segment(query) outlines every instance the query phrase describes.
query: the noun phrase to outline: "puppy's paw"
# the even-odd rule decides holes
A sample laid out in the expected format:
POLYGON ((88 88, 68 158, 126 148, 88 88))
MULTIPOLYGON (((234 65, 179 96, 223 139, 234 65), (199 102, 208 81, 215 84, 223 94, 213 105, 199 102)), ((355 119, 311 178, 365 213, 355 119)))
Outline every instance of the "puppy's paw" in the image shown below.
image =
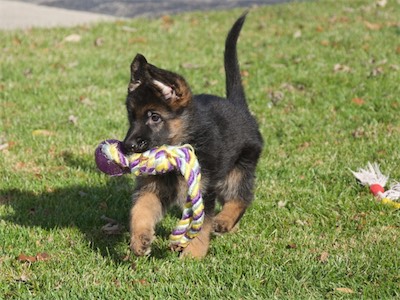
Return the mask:
POLYGON ((131 236, 130 244, 130 248, 136 256, 142 256, 149 255, 151 252, 151 244, 154 239, 154 235, 151 233, 141 233, 139 234, 135 234, 131 236))
POLYGON ((209 241, 203 241, 199 238, 195 238, 190 242, 188 246, 181 251, 180 258, 189 258, 200 259, 205 257, 208 251, 209 245, 209 241))
POLYGON ((233 219, 223 215, 219 215, 214 219, 213 224, 213 232, 219 234, 223 234, 228 232, 235 231, 237 228, 238 224, 235 224, 233 219))
POLYGON ((230 220, 228 218, 218 217, 214 219, 213 226, 213 231, 216 233, 224 233, 229 232, 232 227, 230 220))

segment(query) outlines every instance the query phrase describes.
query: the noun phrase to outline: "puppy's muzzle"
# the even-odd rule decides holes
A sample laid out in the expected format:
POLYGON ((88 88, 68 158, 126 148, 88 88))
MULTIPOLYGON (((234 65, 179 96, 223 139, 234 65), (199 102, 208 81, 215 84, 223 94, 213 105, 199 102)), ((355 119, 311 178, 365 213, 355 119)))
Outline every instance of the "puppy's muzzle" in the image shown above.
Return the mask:
POLYGON ((125 139, 123 143, 123 149, 126 155, 127 154, 128 155, 134 153, 140 153, 145 151, 148 150, 149 146, 149 142, 146 140, 139 137, 140 138, 130 139, 125 139))

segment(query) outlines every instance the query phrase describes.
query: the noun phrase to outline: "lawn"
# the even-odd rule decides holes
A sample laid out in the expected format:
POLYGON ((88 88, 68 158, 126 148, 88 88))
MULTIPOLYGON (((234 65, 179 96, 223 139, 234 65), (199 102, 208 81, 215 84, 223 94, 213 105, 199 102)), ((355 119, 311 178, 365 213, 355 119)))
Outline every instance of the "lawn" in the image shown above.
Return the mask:
POLYGON ((168 236, 180 214, 172 211, 157 228, 158 235, 151 256, 138 258, 129 254, 127 228, 133 177, 110 178, 96 170, 93 154, 98 142, 110 138, 122 139, 127 129, 124 100, 129 79, 129 65, 136 53, 143 53, 152 64, 183 74, 191 85, 194 92, 224 95, 223 44, 227 32, 242 10, 188 13, 152 19, 136 19, 80 27, 0 32, 0 112, 1 116, 0 143, 0 299, 267 299, 392 299, 400 296, 400 211, 376 202, 366 188, 359 186, 349 170, 364 167, 368 161, 379 163, 383 172, 400 181, 400 2, 394 1, 331 1, 294 3, 261 7, 251 10, 239 41, 239 58, 250 108, 258 120, 265 142, 265 148, 257 170, 256 197, 235 233, 214 237, 208 256, 202 260, 181 260, 168 249, 168 236), (107 222, 102 216, 114 219, 120 224, 119 231, 110 236, 101 230, 107 222))

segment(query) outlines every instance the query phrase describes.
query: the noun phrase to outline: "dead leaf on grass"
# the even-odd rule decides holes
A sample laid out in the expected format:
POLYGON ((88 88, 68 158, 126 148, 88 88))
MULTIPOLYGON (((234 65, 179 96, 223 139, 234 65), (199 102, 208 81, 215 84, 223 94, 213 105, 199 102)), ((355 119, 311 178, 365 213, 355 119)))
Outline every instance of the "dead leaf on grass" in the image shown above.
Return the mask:
POLYGON ((128 40, 128 43, 131 44, 139 44, 137 43, 146 44, 147 42, 147 38, 141 36, 137 36, 137 37, 132 38, 128 40))
POLYGON ((395 71, 399 71, 400 70, 400 66, 395 64, 391 64, 390 67, 391 69, 395 71))
POLYGON ((39 261, 46 261, 50 259, 50 255, 49 254, 45 252, 40 252, 42 253, 38 253, 36 256, 36 260, 39 261))
POLYGON ((366 134, 365 129, 362 127, 357 128, 355 131, 354 130, 352 134, 354 138, 361 138, 365 136, 366 134))
POLYGON ((377 1, 376 2, 376 6, 381 7, 385 7, 387 4, 387 0, 379 0, 377 1))
POLYGON ((382 25, 377 23, 373 23, 366 21, 364 21, 364 24, 367 29, 372 30, 380 30, 382 27, 382 25))
POLYGON ((278 200, 278 208, 284 208, 286 206, 287 202, 287 201, 280 200, 279 202, 278 200))
POLYGON ((138 280, 133 280, 132 283, 134 284, 147 285, 149 284, 146 279, 140 279, 138 280))
POLYGON ((64 39, 65 42, 77 43, 78 42, 81 40, 81 36, 78 34, 73 34, 66 36, 64 39))
POLYGON ((136 28, 127 26, 122 26, 121 29, 126 32, 136 32, 137 30, 136 28))
POLYGON ((348 73, 352 71, 352 70, 349 66, 340 64, 335 64, 333 69, 335 73, 339 72, 348 73))
POLYGON ((365 104, 365 101, 361 98, 356 98, 358 97, 352 99, 352 101, 353 103, 360 106, 365 104))
POLYGON ((267 93, 269 97, 270 98, 273 105, 277 105, 278 103, 284 99, 284 93, 280 91, 271 91, 267 93))
POLYGON ((285 247, 288 249, 293 249, 297 248, 297 245, 294 243, 290 244, 289 244, 285 247))
POLYGON ((25 283, 28 282, 29 279, 27 275, 26 274, 22 274, 19 278, 16 279, 17 282, 21 282, 25 283))
POLYGON ((105 225, 101 228, 102 232, 108 235, 118 235, 122 234, 123 228, 124 227, 118 224, 107 223, 106 225, 105 225))
POLYGON ((49 130, 43 129, 36 129, 38 130, 33 130, 32 133, 33 136, 51 136, 55 135, 55 132, 49 130))
POLYGON ((329 46, 330 44, 331 43, 327 40, 323 40, 319 43, 323 46, 329 46))
POLYGON ((78 119, 76 116, 72 115, 71 115, 68 117, 68 121, 74 125, 77 125, 78 119))
POLYGON ((4 150, 8 149, 9 145, 9 143, 7 142, 0 144, 0 151, 4 151, 4 150))
POLYGON ((103 45, 104 43, 104 38, 100 37, 99 37, 97 38, 96 38, 94 42, 94 46, 99 47, 103 45))
POLYGON ((123 230, 124 232, 124 227, 121 225, 115 220, 111 218, 109 218, 103 215, 101 218, 104 221, 109 222, 101 228, 102 232, 108 235, 117 235, 122 234, 123 230))
POLYGON ((174 24, 174 20, 169 15, 165 15, 161 17, 162 22, 162 26, 164 29, 168 29, 174 24))
POLYGON ((317 258, 319 262, 323 263, 327 263, 329 255, 329 253, 325 251, 324 251, 317 257, 319 258, 317 258))
POLYGON ((79 97, 79 99, 80 103, 84 104, 86 106, 93 106, 94 104, 94 102, 87 97, 82 95, 82 96, 79 97))
POLYGON ((382 67, 376 67, 378 68, 374 68, 370 73, 369 76, 371 77, 375 77, 379 75, 383 74, 384 71, 382 67))
POLYGON ((294 32, 293 37, 293 38, 297 39, 301 37, 302 35, 302 31, 300 30, 298 30, 294 32))
POLYGON ((36 258, 35 256, 31 256, 21 253, 17 258, 18 261, 23 262, 27 262, 31 263, 36 262, 36 258))
POLYGON ((348 288, 335 288, 335 292, 336 291, 343 293, 349 294, 353 294, 354 292, 352 289, 348 288))

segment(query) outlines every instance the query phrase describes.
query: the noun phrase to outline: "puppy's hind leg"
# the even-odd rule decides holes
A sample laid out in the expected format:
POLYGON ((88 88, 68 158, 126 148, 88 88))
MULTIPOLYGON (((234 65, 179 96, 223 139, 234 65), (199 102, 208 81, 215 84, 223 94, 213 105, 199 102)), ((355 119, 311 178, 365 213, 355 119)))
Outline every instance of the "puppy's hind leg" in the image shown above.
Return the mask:
POLYGON ((253 170, 245 170, 239 167, 236 167, 230 171, 224 181, 219 186, 219 199, 223 206, 221 211, 215 218, 213 224, 213 230, 217 233, 225 233, 231 231, 235 226, 243 215, 253 199, 253 195, 252 191, 254 180, 253 170))

